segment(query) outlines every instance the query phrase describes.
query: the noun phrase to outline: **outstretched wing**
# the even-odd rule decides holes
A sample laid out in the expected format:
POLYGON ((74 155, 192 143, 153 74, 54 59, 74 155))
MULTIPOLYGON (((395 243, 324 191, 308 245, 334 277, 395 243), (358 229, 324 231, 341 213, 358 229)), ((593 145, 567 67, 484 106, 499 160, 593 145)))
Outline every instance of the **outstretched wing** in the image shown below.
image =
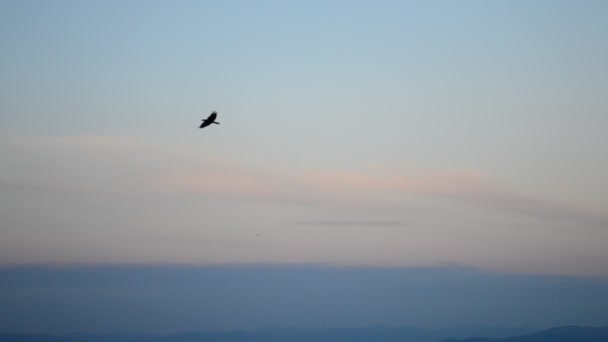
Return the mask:
POLYGON ((208 126, 214 122, 217 116, 217 112, 213 111, 211 114, 208 118, 204 119, 199 128, 203 128, 208 126))

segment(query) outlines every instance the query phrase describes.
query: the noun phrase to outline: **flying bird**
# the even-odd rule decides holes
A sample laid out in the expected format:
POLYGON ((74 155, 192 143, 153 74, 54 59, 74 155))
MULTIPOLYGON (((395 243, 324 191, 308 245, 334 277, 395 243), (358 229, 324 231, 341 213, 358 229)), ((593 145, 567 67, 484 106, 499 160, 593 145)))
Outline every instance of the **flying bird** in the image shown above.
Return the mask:
POLYGON ((201 124, 199 128, 203 128, 208 126, 212 124, 220 124, 219 122, 215 121, 215 120, 217 116, 217 112, 213 111, 207 119, 203 119, 201 124))

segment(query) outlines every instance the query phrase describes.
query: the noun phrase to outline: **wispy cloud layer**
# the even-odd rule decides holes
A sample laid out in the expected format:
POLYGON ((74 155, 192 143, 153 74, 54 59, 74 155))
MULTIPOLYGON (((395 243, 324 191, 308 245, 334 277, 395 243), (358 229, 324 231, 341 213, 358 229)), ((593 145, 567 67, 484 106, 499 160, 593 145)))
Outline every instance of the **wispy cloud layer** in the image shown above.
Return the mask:
POLYGON ((405 223, 398 221, 350 221, 328 220, 303 220, 301 221, 295 221, 294 224, 300 225, 323 226, 353 226, 376 227, 382 227, 403 226, 405 223))
MULTIPOLYGON (((66 164, 66 176, 75 167, 81 169, 86 165, 91 170, 100 168, 108 174, 140 173, 135 180, 141 191, 155 191, 229 197, 248 198, 254 200, 278 200, 308 202, 359 202, 370 204, 381 198, 383 204, 391 201, 398 202, 407 197, 433 197, 465 203, 484 209, 490 209, 555 220, 570 220, 583 224, 608 227, 608 219, 600 213, 594 213, 564 201, 560 202, 510 190, 479 170, 423 170, 382 173, 374 171, 330 170, 321 169, 278 172, 234 164, 215 157, 188 161, 185 168, 172 165, 176 159, 170 159, 166 165, 153 157, 155 152, 162 148, 144 139, 120 136, 82 136, 37 137, 29 139, 17 137, 3 140, 3 144, 15 152, 5 164, 15 162, 18 154, 21 162, 34 162, 36 158, 47 158, 38 170, 26 170, 41 175, 47 172, 55 172, 66 164), (121 155, 120 166, 106 165, 107 157, 121 155)), ((32 177, 23 181, 12 181, 6 178, 20 178, 19 172, 12 175, 4 173, 2 185, 6 188, 29 190, 36 189, 47 191, 96 191, 103 191, 102 187, 113 187, 112 183, 87 183, 100 175, 85 176, 81 173, 63 186, 44 183, 45 177, 32 177)))
POLYGON ((159 144, 147 140, 116 137, 78 137, 11 139, 2 143, 10 153, 1 156, 0 200, 5 204, 0 210, 5 228, 0 246, 0 262, 179 262, 198 263, 253 262, 310 262, 379 265, 431 265, 457 263, 482 267, 531 272, 604 274, 602 268, 608 257, 601 243, 608 235, 605 216, 578 207, 510 189, 490 175, 475 169, 418 170, 336 169, 324 169, 318 165, 309 169, 263 168, 249 162, 235 163, 217 156, 196 154, 197 147, 177 144, 159 144), (25 244, 35 248, 21 248, 25 244))
POLYGON ((405 198, 419 197, 434 198, 463 203, 484 210, 495 210, 555 221, 564 220, 583 225, 589 225, 608 229, 608 219, 599 214, 567 204, 548 200, 507 189, 478 171, 468 170, 418 172, 414 174, 404 171, 402 176, 379 176, 372 173, 343 171, 318 171, 301 174, 275 176, 261 173, 248 173, 239 167, 219 173, 205 173, 176 175, 159 180, 165 190, 193 192, 265 199, 280 199, 310 202, 310 201, 373 204, 382 198, 382 204, 397 205, 405 198))

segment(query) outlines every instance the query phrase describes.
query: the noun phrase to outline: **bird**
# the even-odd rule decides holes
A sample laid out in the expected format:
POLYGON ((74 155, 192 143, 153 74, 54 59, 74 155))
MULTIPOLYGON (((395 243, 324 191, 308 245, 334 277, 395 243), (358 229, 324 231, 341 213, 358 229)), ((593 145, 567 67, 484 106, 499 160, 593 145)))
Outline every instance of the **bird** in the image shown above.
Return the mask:
POLYGON ((203 128, 208 126, 212 124, 220 124, 219 122, 215 121, 215 120, 217 116, 217 112, 215 111, 213 111, 209 116, 208 118, 201 120, 203 121, 200 126, 199 128, 203 128))

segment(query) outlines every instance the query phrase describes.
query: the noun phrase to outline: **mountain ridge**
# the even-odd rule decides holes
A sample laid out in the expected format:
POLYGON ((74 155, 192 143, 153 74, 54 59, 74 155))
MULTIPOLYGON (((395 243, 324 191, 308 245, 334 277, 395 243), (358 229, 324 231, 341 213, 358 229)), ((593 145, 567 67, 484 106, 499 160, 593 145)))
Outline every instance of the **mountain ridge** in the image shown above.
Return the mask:
POLYGON ((502 338, 488 338, 478 337, 463 339, 448 339, 441 342, 564 342, 568 341, 587 342, 604 342, 608 341, 608 326, 591 327, 573 326, 559 326, 531 334, 502 338))
POLYGON ((400 340, 412 342, 561 342, 569 341, 586 342, 603 342, 608 341, 608 326, 591 327, 575 326, 560 326, 536 332, 509 335, 512 337, 504 337, 508 329, 516 330, 525 328, 460 328, 430 330, 416 327, 391 327, 380 325, 366 327, 354 328, 296 328, 268 329, 252 331, 235 330, 227 331, 194 331, 169 334, 121 333, 90 333, 59 335, 39 334, 0 333, 0 342, 200 342, 224 342, 261 341, 267 342, 284 341, 302 342, 307 341, 349 341, 353 342, 374 341, 393 341, 400 340), (480 336, 480 334, 495 335, 490 337, 465 337, 468 336, 480 336), (477 333, 472 332, 477 329, 477 333))

